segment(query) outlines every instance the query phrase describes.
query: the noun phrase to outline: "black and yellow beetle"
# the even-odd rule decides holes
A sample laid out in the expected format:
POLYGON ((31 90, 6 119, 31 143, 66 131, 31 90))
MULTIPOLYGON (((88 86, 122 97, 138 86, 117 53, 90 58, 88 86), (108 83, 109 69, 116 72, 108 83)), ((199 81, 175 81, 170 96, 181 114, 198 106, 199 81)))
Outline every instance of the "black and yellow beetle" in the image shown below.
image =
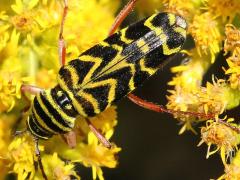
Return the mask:
POLYGON ((163 62, 180 51, 186 37, 186 21, 181 17, 171 13, 157 13, 125 28, 110 36, 98 44, 82 53, 79 57, 62 66, 58 74, 58 85, 51 89, 43 91, 37 95, 34 99, 31 116, 27 121, 27 126, 30 132, 36 137, 42 139, 47 139, 56 134, 62 134, 71 131, 74 126, 75 120, 78 115, 85 117, 93 117, 121 99, 136 88, 157 71, 163 62))

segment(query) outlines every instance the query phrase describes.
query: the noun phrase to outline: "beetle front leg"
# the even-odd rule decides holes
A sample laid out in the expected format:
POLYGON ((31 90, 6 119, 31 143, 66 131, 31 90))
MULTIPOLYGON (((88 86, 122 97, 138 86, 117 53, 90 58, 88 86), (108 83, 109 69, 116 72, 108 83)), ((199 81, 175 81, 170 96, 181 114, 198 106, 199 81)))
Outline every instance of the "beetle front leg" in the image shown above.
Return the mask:
POLYGON ((23 84, 21 87, 21 91, 24 93, 29 93, 33 95, 34 95, 38 94, 43 91, 43 89, 39 87, 31 85, 27 85, 23 84))
POLYGON ((60 26, 59 38, 58 43, 59 57, 59 61, 61 66, 65 65, 66 57, 66 48, 65 41, 63 36, 63 32, 65 20, 68 12, 68 4, 67 0, 62 1, 64 2, 64 6, 63 11, 62 18, 60 26))
POLYGON ((44 90, 41 88, 36 86, 23 84, 21 87, 22 97, 26 100, 27 104, 23 109, 23 111, 22 109, 23 113, 26 112, 30 109, 31 105, 31 101, 26 95, 26 93, 30 93, 28 94, 34 95, 38 94, 44 90))

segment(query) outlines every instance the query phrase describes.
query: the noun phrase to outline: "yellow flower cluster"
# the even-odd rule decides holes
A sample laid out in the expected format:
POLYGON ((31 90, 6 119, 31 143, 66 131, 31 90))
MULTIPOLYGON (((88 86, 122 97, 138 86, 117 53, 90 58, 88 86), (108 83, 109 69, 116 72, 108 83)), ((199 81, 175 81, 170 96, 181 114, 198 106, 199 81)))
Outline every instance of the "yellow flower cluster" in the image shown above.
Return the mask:
POLYGON ((186 54, 190 61, 172 68, 172 72, 177 74, 168 84, 174 87, 168 92, 170 93, 167 97, 168 101, 167 108, 179 111, 186 111, 196 113, 195 118, 191 115, 173 114, 184 124, 179 133, 181 134, 186 130, 191 130, 195 132, 192 125, 203 121, 207 121, 206 125, 201 128, 201 140, 200 144, 205 143, 208 145, 208 150, 207 157, 220 150, 221 157, 226 169, 225 170, 226 174, 221 177, 228 179, 239 179, 240 170, 239 161, 239 155, 236 156, 231 164, 227 164, 226 157, 232 157, 235 151, 239 154, 237 146, 240 144, 239 127, 232 118, 226 118, 220 121, 218 116, 230 109, 239 106, 240 102, 240 60, 240 35, 239 24, 240 4, 238 0, 224 0, 220 1, 216 0, 165 0, 165 10, 172 12, 176 12, 185 17, 188 21, 188 33, 195 45, 189 45, 187 40, 188 47, 190 47, 188 51, 185 50, 181 53, 186 54), (217 79, 212 73, 212 82, 206 82, 206 86, 202 84, 203 77, 209 68, 218 58, 219 52, 223 55, 229 67, 224 67, 219 70, 227 75, 226 79, 217 79), (197 113, 206 114, 211 115, 212 119, 202 118, 197 117, 197 113), (216 146, 215 150, 210 150, 211 146, 216 146))
POLYGON ((229 50, 231 53, 231 55, 228 59, 227 57, 227 61, 229 68, 224 72, 229 75, 230 75, 229 80, 231 87, 231 88, 235 89, 240 90, 240 30, 236 29, 237 28, 232 25, 226 25, 225 31, 226 35, 227 38, 226 38, 224 46, 224 51, 227 53, 229 50))
POLYGON ((239 179, 240 175, 240 159, 239 155, 240 157, 240 153, 239 150, 236 154, 235 158, 233 159, 232 163, 225 166, 225 174, 221 176, 218 180, 235 180, 239 179))
POLYGON ((19 73, 15 72, 6 71, 2 70, 4 71, 0 71, 0 112, 8 112, 12 110, 16 103, 16 99, 20 99, 21 97, 21 91, 20 89, 22 84, 30 82, 30 78, 28 77, 19 77, 19 73))
MULTIPOLYGON (((35 145, 31 134, 25 133, 16 137, 12 135, 18 129, 24 129, 25 124, 28 113, 22 110, 27 104, 26 98, 33 99, 30 95, 26 94, 23 96, 20 89, 22 84, 33 84, 44 89, 51 88, 57 83, 56 75, 60 67, 58 59, 58 36, 63 8, 63 1, 49 0, 2 0, 0 3, 0 114, 0 157, 1 179, 6 178, 9 173, 15 173, 18 179, 43 179, 41 172, 37 166, 37 158, 35 155, 35 145)), ((70 179, 70 176, 80 180, 80 175, 75 172, 75 163, 80 163, 85 166, 92 168, 93 179, 104 179, 101 167, 115 168, 117 164, 116 154, 122 149, 116 146, 111 149, 107 149, 100 144, 96 138, 90 131, 84 119, 79 119, 74 130, 77 135, 77 143, 76 148, 70 149, 61 137, 57 136, 45 142, 40 142, 40 148, 43 167, 46 174, 49 179, 70 179)), ((64 28, 64 35, 67 45, 67 61, 75 58, 83 51, 106 37, 111 26, 114 20, 115 14, 121 1, 99 0, 69 0, 68 5, 69 12, 67 16, 64 28), (92 34, 92 28, 96 30, 92 34)), ((109 140, 113 134, 117 121, 116 108, 112 107, 100 115, 90 120, 109 140)))
MULTIPOLYGON (((202 139, 200 143, 198 144, 200 145, 205 142, 208 146, 207 158, 212 154, 213 154, 219 150, 222 157, 223 163, 226 164, 225 155, 226 153, 228 158, 229 157, 232 158, 232 156, 240 141, 240 135, 235 131, 228 127, 224 124, 214 121, 210 120, 206 122, 206 127, 202 127, 201 130, 202 139), (211 145, 217 145, 217 147, 215 150, 211 151, 211 145)), ((230 122, 233 121, 233 119, 229 119, 225 121, 228 123, 232 123, 230 122)))
MULTIPOLYGON (((169 85, 174 86, 174 90, 170 90, 170 95, 168 95, 168 102, 167 107, 171 109, 203 113, 212 113, 218 115, 227 109, 235 107, 239 105, 239 93, 234 86, 236 87, 238 82, 237 65, 234 66, 232 59, 237 57, 238 52, 236 49, 232 56, 227 61, 230 67, 234 67, 225 71, 226 74, 231 74, 229 81, 221 80, 223 79, 216 80, 213 74, 212 82, 207 82, 205 87, 202 86, 202 80, 204 75, 211 65, 215 61, 218 54, 224 48, 220 46, 225 39, 225 50, 229 49, 234 42, 236 45, 239 40, 239 36, 237 36, 236 27, 235 29, 229 25, 226 34, 223 32, 225 24, 234 21, 233 17, 237 17, 239 7, 239 3, 235 1, 224 0, 219 3, 215 0, 203 1, 179 0, 181 1, 168 0, 170 1, 166 1, 168 10, 180 13, 188 19, 188 32, 194 40, 195 46, 190 50, 181 52, 187 54, 191 61, 187 63, 172 68, 172 72, 176 73, 176 75, 169 83, 169 85), (179 9, 173 8, 175 5, 179 9), (223 14, 219 13, 224 10, 223 14), (232 18, 225 18, 230 17, 230 13, 232 18)), ((192 124, 186 121, 193 122, 191 117, 184 120, 187 124, 192 124)))
POLYGON ((24 136, 19 138, 15 138, 8 147, 9 159, 13 165, 12 164, 13 168, 12 171, 16 173, 18 177, 18 179, 25 179, 28 177, 32 179, 34 176, 35 171, 34 164, 34 153, 35 151, 33 142, 29 136, 25 136, 24 134, 24 136))

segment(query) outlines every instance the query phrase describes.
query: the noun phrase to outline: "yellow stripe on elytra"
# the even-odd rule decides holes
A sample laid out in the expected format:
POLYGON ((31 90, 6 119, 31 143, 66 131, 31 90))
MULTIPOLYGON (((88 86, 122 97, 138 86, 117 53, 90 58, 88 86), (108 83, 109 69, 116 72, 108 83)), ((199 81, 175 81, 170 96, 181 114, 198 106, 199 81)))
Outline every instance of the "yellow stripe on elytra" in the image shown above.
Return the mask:
POLYGON ((126 38, 126 32, 128 28, 128 27, 121 30, 121 35, 120 40, 126 43, 127 44, 133 43, 132 42, 133 40, 126 38))
POLYGON ((139 39, 136 43, 138 44, 136 45, 140 48, 138 49, 142 49, 140 50, 145 54, 147 54, 149 51, 150 50, 147 43, 143 40, 145 39, 139 39))
POLYGON ((89 89, 97 87, 109 85, 110 89, 109 88, 108 101, 108 106, 110 106, 112 101, 115 99, 115 93, 117 84, 117 80, 113 79, 107 79, 99 82, 95 82, 91 84, 88 84, 90 85, 86 87, 89 89))
POLYGON ((135 87, 134 83, 135 85, 134 80, 134 76, 132 76, 129 82, 129 87, 130 91, 134 90, 135 88, 135 87))
POLYGON ((40 95, 39 93, 36 97, 37 99, 40 104, 40 105, 45 113, 48 115, 46 116, 49 116, 53 124, 54 124, 60 128, 61 130, 66 131, 71 131, 71 128, 66 127, 61 124, 55 120, 55 119, 49 111, 45 106, 42 101, 40 97, 40 95))
POLYGON ((166 36, 168 35, 162 34, 161 33, 160 38, 164 43, 162 44, 163 52, 164 55, 170 55, 175 53, 179 51, 181 47, 171 48, 169 48, 169 47, 166 42, 168 42, 165 40, 169 37, 166 36))
POLYGON ((73 86, 72 88, 74 89, 78 88, 78 85, 79 77, 75 69, 76 68, 74 68, 69 65, 68 66, 67 64, 66 69, 68 69, 71 75, 72 82, 73 86))
POLYGON ((71 91, 65 82, 63 78, 62 79, 60 75, 58 75, 57 78, 58 83, 63 90, 66 91, 71 91))
POLYGON ((95 71, 100 65, 102 61, 102 59, 98 57, 95 57, 87 55, 83 55, 78 58, 82 60, 80 61, 93 62, 94 64, 87 74, 86 75, 83 80, 82 84, 80 85, 81 87, 85 85, 84 84, 90 81, 92 76, 95 71))
POLYGON ((104 75, 110 72, 112 72, 119 69, 119 67, 118 69, 120 62, 121 64, 121 60, 122 60, 126 57, 121 55, 122 54, 117 54, 114 59, 113 59, 104 67, 103 67, 99 73, 100 74, 104 75))
POLYGON ((111 45, 108 44, 110 43, 104 42, 106 41, 102 41, 98 43, 100 44, 99 45, 106 47, 111 45))
POLYGON ((174 31, 179 33, 180 34, 184 37, 186 37, 186 30, 180 27, 176 27, 175 29, 174 27, 174 31))
POLYGON ((163 33, 164 32, 162 28, 161 27, 157 27, 153 26, 151 21, 154 19, 157 14, 155 14, 151 16, 144 22, 145 27, 146 26, 156 33, 156 35, 159 35, 163 33))
POLYGON ((98 44, 105 47, 109 47, 113 48, 119 52, 121 52, 123 49, 123 47, 116 44, 114 44, 110 45, 110 44, 104 41, 103 41, 98 44))
POLYGON ((176 22, 176 16, 174 14, 168 13, 167 16, 168 14, 168 18, 170 26, 173 26, 176 22))
POLYGON ((163 54, 166 55, 170 55, 178 52, 181 48, 182 47, 171 48, 170 49, 166 43, 162 45, 163 49, 163 54))
MULTIPOLYGON (((84 98, 85 99, 90 103, 92 104, 94 110, 95 111, 93 112, 97 114, 101 112, 98 105, 98 101, 90 94, 86 93, 82 91, 79 91, 78 94, 79 96, 84 98)), ((90 85, 93 83, 89 83, 90 85)), ((88 87, 83 87, 86 88, 88 87)))
POLYGON ((116 44, 114 44, 109 47, 111 47, 118 51, 118 52, 122 52, 123 51, 123 47, 116 44))
POLYGON ((151 16, 147 19, 146 20, 144 23, 144 25, 150 28, 150 29, 154 29, 157 28, 153 26, 151 22, 155 17, 157 15, 155 14, 151 16))
MULTIPOLYGON (((131 69, 134 68, 134 65, 130 63, 129 64, 126 60, 126 56, 119 55, 117 59, 118 59, 119 63, 116 64, 118 65, 115 65, 110 68, 105 68, 101 71, 105 73, 101 75, 104 75, 109 74, 116 71, 121 69, 125 67, 128 67, 128 65, 131 69)), ((107 66, 110 67, 110 64, 107 66)))
MULTIPOLYGON (((109 74, 118 70, 128 67, 130 68, 131 74, 135 74, 136 71, 135 68, 134 64, 130 63, 129 63, 125 60, 124 60, 120 62, 115 66, 114 66, 110 69, 105 72, 104 75, 109 74)), ((133 77, 132 77, 129 82, 129 87, 131 90, 135 89, 133 77)), ((127 57, 120 55, 119 54, 120 58, 119 56, 120 59, 124 59, 127 57)))
MULTIPOLYGON (((136 71, 135 68, 134 64, 130 63, 129 63, 125 60, 117 64, 117 66, 114 66, 110 69, 106 71, 103 75, 106 75, 121 69, 128 67, 130 68, 130 71, 132 75, 135 74, 136 71)), ((132 77, 129 82, 129 86, 130 90, 131 90, 135 89, 134 82, 134 81, 133 77, 132 77)), ((122 59, 124 59, 124 56, 122 56, 122 59)))
POLYGON ((151 75, 155 73, 156 71, 156 69, 150 68, 145 66, 145 60, 143 59, 140 60, 140 65, 141 71, 144 71, 151 75))

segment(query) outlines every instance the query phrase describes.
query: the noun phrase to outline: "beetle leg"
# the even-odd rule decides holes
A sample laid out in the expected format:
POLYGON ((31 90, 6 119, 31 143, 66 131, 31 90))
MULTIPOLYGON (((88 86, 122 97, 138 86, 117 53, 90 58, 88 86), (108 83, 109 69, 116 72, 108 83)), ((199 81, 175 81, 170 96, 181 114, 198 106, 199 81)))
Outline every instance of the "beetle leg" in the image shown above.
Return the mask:
POLYGON ((132 94, 129 94, 128 97, 132 102, 146 109, 148 109, 157 112, 162 112, 170 114, 175 114, 187 116, 200 117, 198 118, 210 119, 215 117, 215 114, 209 114, 193 112, 189 112, 174 110, 167 109, 161 105, 155 104, 151 102, 144 100, 140 98, 139 97, 132 94))
POLYGON ((62 138, 65 142, 70 148, 75 148, 77 143, 76 140, 76 132, 75 134, 74 130, 73 130, 69 132, 61 135, 62 138))
POLYGON ((240 134, 240 128, 237 127, 232 125, 229 123, 221 119, 218 119, 217 122, 223 124, 228 127, 230 128, 239 134, 240 134))
POLYGON ((27 104, 26 105, 23 109, 22 112, 24 113, 28 111, 30 109, 31 105, 31 100, 27 97, 25 93, 29 93, 33 95, 35 95, 43 91, 44 90, 36 86, 31 85, 27 85, 23 84, 21 87, 22 97, 26 100, 27 104))
POLYGON ((86 121, 91 131, 92 131, 99 141, 100 142, 107 148, 111 148, 112 146, 111 144, 104 136, 90 121, 87 117, 86 120, 86 121))
POLYGON ((35 95, 43 91, 43 89, 39 87, 31 85, 27 85, 23 84, 21 87, 21 91, 24 93, 28 92, 29 93, 33 95, 35 95))
POLYGON ((58 42, 59 58, 60 65, 63 66, 65 64, 66 56, 66 47, 63 35, 63 31, 64 25, 68 10, 68 4, 67 0, 62 1, 64 2, 64 7, 63 11, 62 18, 60 26, 59 38, 58 42))
MULTIPOLYGON (((148 109, 157 112, 162 112, 170 114, 174 114, 186 116, 190 116, 195 117, 207 119, 215 119, 215 114, 211 113, 207 114, 203 113, 192 112, 184 111, 173 110, 167 109, 161 105, 155 104, 151 102, 149 102, 140 98, 139 97, 132 94, 129 94, 128 97, 132 102, 146 109, 148 109)), ((227 122, 220 119, 219 119, 216 121, 230 128, 236 132, 240 134, 240 128, 234 126, 227 122)))
POLYGON ((35 155, 37 156, 38 160, 38 164, 42 174, 44 180, 48 180, 48 179, 44 170, 41 157, 40 150, 39 149, 38 138, 33 136, 33 139, 35 143, 35 155))
POLYGON ((132 10, 133 9, 135 4, 138 1, 136 0, 129 0, 129 2, 125 6, 120 12, 115 19, 114 23, 113 24, 110 29, 109 34, 109 36, 112 35, 121 24, 122 22, 128 15, 132 10))
POLYGON ((38 94, 43 91, 43 89, 36 86, 24 84, 21 87, 22 96, 25 100, 26 101, 26 105, 24 107, 21 111, 21 115, 18 119, 16 123, 16 127, 13 129, 17 129, 17 126, 18 124, 21 120, 24 115, 31 107, 31 101, 26 95, 26 93, 30 93, 30 94, 34 95, 38 94))

